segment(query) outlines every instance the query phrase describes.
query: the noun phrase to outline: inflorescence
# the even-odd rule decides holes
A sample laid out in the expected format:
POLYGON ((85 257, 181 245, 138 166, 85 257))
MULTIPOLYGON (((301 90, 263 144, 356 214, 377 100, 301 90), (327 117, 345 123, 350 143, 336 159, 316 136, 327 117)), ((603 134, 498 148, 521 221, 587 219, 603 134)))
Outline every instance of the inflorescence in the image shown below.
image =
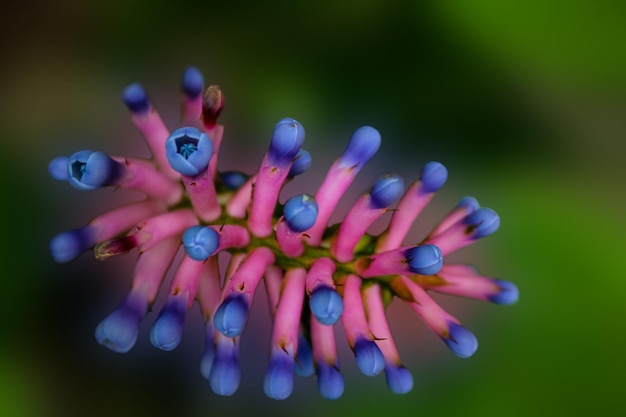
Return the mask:
POLYGON ((240 384, 239 344, 257 288, 263 280, 274 322, 269 363, 264 382, 264 392, 273 399, 285 399, 293 392, 294 375, 307 376, 316 374, 321 397, 338 399, 344 391, 344 380, 340 373, 333 326, 341 319, 348 343, 363 374, 371 376, 384 371, 390 391, 400 394, 412 390, 413 377, 401 361, 385 315, 385 308, 396 296, 409 306, 455 355, 467 359, 478 349, 476 337, 429 296, 430 291, 505 304, 515 303, 519 295, 516 286, 508 281, 481 276, 474 267, 463 264, 443 264, 445 256, 498 230, 500 218, 493 210, 481 207, 473 197, 464 197, 420 243, 404 243, 415 219, 447 180, 447 169, 438 161, 424 164, 418 180, 406 188, 402 178, 394 174, 383 175, 355 203, 339 224, 328 226, 331 214, 359 171, 376 153, 382 140, 378 131, 367 125, 356 130, 342 155, 333 163, 315 195, 299 194, 279 203, 282 186, 311 167, 311 156, 302 146, 306 132, 300 123, 288 117, 276 123, 268 150, 255 174, 218 170, 218 155, 224 129, 217 119, 224 105, 224 96, 218 85, 205 88, 202 73, 190 66, 182 77, 183 104, 181 126, 170 133, 140 85, 132 84, 123 91, 123 99, 152 153, 151 160, 114 156, 86 149, 54 160, 48 165, 51 176, 83 191, 110 186, 140 191, 147 197, 99 215, 83 227, 60 233, 51 240, 50 249, 55 262, 69 262, 91 248, 99 260, 138 248, 139 254, 130 291, 119 307, 96 327, 97 342, 116 352, 128 352, 137 340, 139 325, 150 310, 170 267, 174 272, 167 299, 151 329, 150 340, 155 347, 169 352, 180 344, 185 316, 194 302, 198 302, 206 327, 206 346, 200 368, 215 393, 226 396, 234 394, 240 384), (369 227, 388 211, 392 214, 387 228, 379 235, 368 234, 369 227), (220 253, 230 254, 223 274, 217 259, 220 253), (178 265, 171 267, 181 246, 185 253, 178 265))

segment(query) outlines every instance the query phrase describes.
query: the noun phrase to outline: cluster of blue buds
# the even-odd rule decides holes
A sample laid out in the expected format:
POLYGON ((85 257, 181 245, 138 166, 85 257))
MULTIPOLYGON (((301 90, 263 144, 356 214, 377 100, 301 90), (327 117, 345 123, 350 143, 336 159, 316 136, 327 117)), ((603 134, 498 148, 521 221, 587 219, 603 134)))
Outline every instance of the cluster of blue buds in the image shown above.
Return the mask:
POLYGON ((206 346, 200 368, 216 395, 232 396, 240 384, 239 345, 259 283, 264 283, 273 321, 269 364, 264 381, 264 392, 273 399, 285 399, 292 393, 295 375, 306 377, 316 374, 321 397, 339 399, 344 389, 335 340, 334 325, 340 321, 361 373, 370 376, 384 372, 389 390, 399 394, 412 390, 413 376, 401 362, 384 309, 395 298, 409 306, 458 358, 472 357, 478 346, 475 336, 431 298, 429 291, 512 305, 518 298, 517 288, 510 282, 480 275, 472 265, 443 263, 445 256, 498 230, 499 216, 470 197, 463 198, 426 237, 415 241, 408 233, 414 221, 447 179, 447 170, 440 162, 425 163, 417 180, 407 187, 399 175, 383 174, 366 193, 360 196, 339 224, 328 225, 337 204, 358 173, 377 152, 382 138, 374 127, 360 126, 354 133, 342 155, 330 167, 315 195, 295 195, 280 204, 279 196, 284 185, 311 167, 311 155, 302 148, 306 134, 302 125, 290 117, 277 122, 268 149, 255 174, 218 169, 218 155, 225 127, 217 121, 224 104, 223 90, 214 85, 205 88, 202 74, 192 66, 184 72, 182 80, 183 103, 180 127, 170 133, 139 83, 126 87, 122 97, 153 156, 149 159, 111 156, 87 149, 53 160, 48 167, 52 177, 85 192, 104 187, 124 188, 141 192, 146 197, 101 214, 82 227, 58 234, 51 240, 50 251, 56 262, 69 262, 90 249, 99 260, 137 249, 139 253, 130 290, 120 306, 96 327, 96 341, 116 352, 128 352, 137 340, 140 323, 150 311, 160 290, 169 292, 150 333, 150 342, 166 352, 179 346, 187 313, 194 302, 199 304, 206 328, 206 346), (371 225, 385 213, 392 213, 385 231, 376 235, 367 232, 371 225), (228 253, 228 266, 222 271, 217 259, 219 254, 228 253), (169 270, 174 274, 170 288, 162 288, 163 279, 169 270))

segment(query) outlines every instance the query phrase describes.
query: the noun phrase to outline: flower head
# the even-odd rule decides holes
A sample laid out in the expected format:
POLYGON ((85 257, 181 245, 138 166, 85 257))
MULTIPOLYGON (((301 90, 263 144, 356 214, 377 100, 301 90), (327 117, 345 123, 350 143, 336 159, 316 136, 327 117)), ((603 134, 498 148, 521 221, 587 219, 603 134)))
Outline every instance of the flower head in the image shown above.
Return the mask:
POLYGON ((385 308, 394 298, 406 304, 457 357, 470 358, 479 346, 475 335, 429 297, 431 291, 507 305, 518 301, 518 288, 510 281, 482 276, 470 265, 444 263, 447 255, 497 231, 501 218, 471 197, 465 197, 420 241, 408 236, 414 220, 448 179, 448 170, 439 162, 427 162, 407 189, 397 174, 384 174, 358 199, 339 224, 329 226, 329 220, 343 194, 381 145, 381 134, 370 125, 356 129, 345 150, 332 165, 315 195, 298 194, 281 203, 278 198, 285 184, 311 167, 311 155, 303 149, 304 127, 293 118, 278 120, 257 172, 221 171, 217 161, 224 128, 217 120, 224 106, 224 92, 216 85, 205 87, 203 74, 191 66, 182 75, 183 108, 182 125, 170 133, 139 84, 132 84, 123 91, 123 99, 153 155, 150 159, 112 157, 97 151, 83 151, 53 159, 48 168, 52 178, 64 181, 83 191, 110 186, 138 191, 147 197, 101 214, 86 225, 56 235, 50 243, 51 254, 56 262, 69 262, 91 248, 100 260, 138 248, 139 254, 128 296, 96 329, 96 342, 116 352, 131 350, 140 332, 140 323, 152 308, 160 291, 168 296, 149 333, 153 346, 169 352, 180 344, 188 310, 197 302, 205 323, 205 351, 199 368, 216 395, 231 396, 237 391, 241 378, 239 347, 259 283, 264 281, 274 325, 271 338, 271 352, 263 386, 265 393, 274 400, 288 398, 294 389, 294 376, 316 376, 321 397, 337 400, 344 391, 333 326, 340 320, 360 371, 369 377, 384 372, 388 388, 399 395, 412 390, 414 377, 402 363, 385 315, 385 308), (368 232, 371 225, 385 214, 391 214, 387 228, 377 236, 368 232), (217 258, 223 252, 231 254, 223 275, 217 258), (170 268, 175 271, 169 288, 163 288, 164 277, 170 268), (184 247, 182 258, 175 255, 184 247))

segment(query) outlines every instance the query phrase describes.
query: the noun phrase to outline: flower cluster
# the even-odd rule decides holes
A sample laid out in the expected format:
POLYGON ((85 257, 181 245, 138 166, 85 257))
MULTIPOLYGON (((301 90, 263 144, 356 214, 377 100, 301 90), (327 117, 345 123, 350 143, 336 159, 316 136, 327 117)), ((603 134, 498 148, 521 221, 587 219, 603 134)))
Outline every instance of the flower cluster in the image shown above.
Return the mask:
POLYGON ((498 230, 500 219, 493 210, 481 207, 473 197, 464 197, 420 243, 404 243, 412 223, 447 179, 447 170, 440 162, 425 163, 417 180, 406 188, 400 176, 390 173, 379 178, 368 192, 359 197, 340 224, 328 225, 332 213, 354 178, 379 149, 381 138, 377 130, 368 126, 357 128, 340 158, 335 160, 315 195, 295 195, 282 204, 278 201, 282 186, 311 167, 311 155, 302 148, 305 134, 302 124, 288 117, 277 122, 268 149, 256 174, 218 170, 218 155, 225 127, 217 121, 224 104, 224 95, 218 85, 205 88, 202 73, 190 66, 182 76, 183 106, 181 126, 170 133, 139 83, 125 88, 123 99, 151 151, 152 159, 112 156, 90 149, 54 159, 49 166, 51 176, 84 191, 109 186, 141 191, 146 197, 99 215, 83 227, 60 233, 51 240, 50 251, 56 262, 69 262, 91 248, 99 260, 138 248, 139 254, 130 291, 119 307, 99 324, 94 335, 99 343, 116 352, 127 352, 136 342, 140 323, 150 311, 170 267, 174 273, 167 299, 151 329, 150 340, 155 347, 168 351, 180 344, 186 312, 197 301, 206 326, 206 346, 200 368, 215 393, 226 396, 234 394, 240 384, 239 345, 257 289, 263 280, 273 318, 269 364, 264 381, 264 392, 273 399, 285 399, 293 392, 294 375, 307 376, 316 374, 321 397, 339 399, 345 388, 339 365, 333 325, 340 320, 359 369, 369 377, 384 371, 389 390, 404 394, 413 388, 413 377, 401 361, 385 315, 385 308, 396 296, 409 306, 455 355, 466 359, 478 349, 476 337, 429 296, 430 291, 505 304, 515 303, 519 292, 511 282, 481 276, 471 265, 443 263, 445 256, 498 230), (392 211, 387 229, 377 236, 367 231, 379 217, 392 211), (228 253, 228 263, 218 262, 219 253, 228 253), (185 255, 175 257, 182 246, 185 255), (174 259, 183 259, 173 267, 174 259))

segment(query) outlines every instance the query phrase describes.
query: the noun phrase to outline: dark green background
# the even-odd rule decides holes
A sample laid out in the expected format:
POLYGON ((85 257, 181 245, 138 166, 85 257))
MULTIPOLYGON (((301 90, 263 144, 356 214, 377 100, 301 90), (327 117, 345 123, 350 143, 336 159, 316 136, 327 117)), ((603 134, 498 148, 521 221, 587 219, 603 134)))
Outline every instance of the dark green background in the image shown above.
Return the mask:
MULTIPOLYGON (((626 284, 624 249, 626 97, 625 3, 617 1, 408 1, 388 0, 293 2, 62 1, 45 6, 20 1, 8 6, 1 25, 0 119, 3 207, 0 372, 0 412, 3 416, 228 415, 416 415, 442 416, 623 415, 626 284), (458 259, 477 262, 485 274, 515 281, 522 295, 518 304, 506 307, 468 301, 453 304, 438 298, 478 336, 481 346, 473 359, 456 359, 400 304, 392 309, 401 354, 416 381, 413 392, 399 397, 388 392, 382 376, 370 379, 357 374, 350 353, 343 349, 341 358, 347 381, 344 398, 335 402, 320 399, 313 380, 298 380, 293 397, 283 403, 266 399, 261 391, 269 341, 261 304, 259 324, 244 335, 243 386, 233 399, 213 395, 197 369, 202 346, 200 323, 191 321, 181 347, 167 354, 148 345, 149 319, 134 350, 126 355, 112 354, 94 342, 93 329, 121 300, 131 278, 133 255, 102 264, 85 255, 70 265, 54 265, 46 249, 54 233, 79 226, 109 206, 122 193, 80 193, 50 179, 46 171, 49 159, 83 148, 143 156, 146 152, 120 101, 120 91, 130 82, 141 81, 171 127, 177 123, 178 82, 182 69, 191 64, 201 68, 209 82, 220 84, 227 94, 225 160, 232 168, 261 158, 275 122, 284 116, 296 117, 307 129, 306 145, 316 162, 303 191, 313 191, 356 127, 367 123, 381 130, 384 145, 353 192, 363 191, 370 179, 390 169, 414 180, 422 164, 432 159, 446 163, 451 177, 419 224, 426 228, 466 194, 499 211, 503 222, 499 233, 458 254, 458 259)), ((244 164, 250 173, 257 162, 244 164)))

